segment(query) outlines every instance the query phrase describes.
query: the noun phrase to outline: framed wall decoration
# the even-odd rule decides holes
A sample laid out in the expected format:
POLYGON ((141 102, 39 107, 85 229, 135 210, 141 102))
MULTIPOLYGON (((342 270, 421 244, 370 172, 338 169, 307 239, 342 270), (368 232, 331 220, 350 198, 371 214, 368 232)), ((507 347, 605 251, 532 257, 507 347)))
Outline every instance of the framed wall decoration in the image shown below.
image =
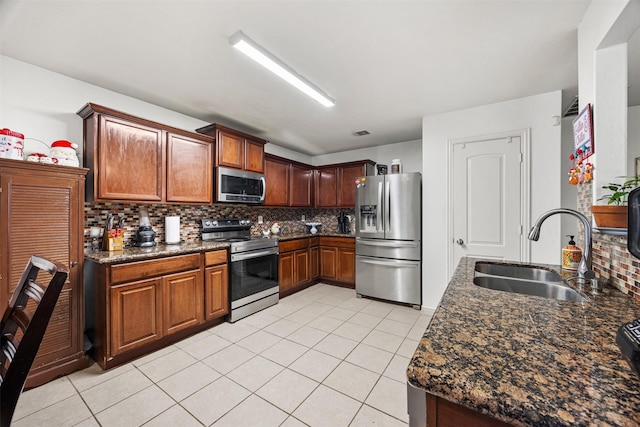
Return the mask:
POLYGON ((570 159, 578 163, 591 156, 594 152, 593 124, 591 104, 587 104, 584 108, 573 121, 574 151, 570 157, 570 159))

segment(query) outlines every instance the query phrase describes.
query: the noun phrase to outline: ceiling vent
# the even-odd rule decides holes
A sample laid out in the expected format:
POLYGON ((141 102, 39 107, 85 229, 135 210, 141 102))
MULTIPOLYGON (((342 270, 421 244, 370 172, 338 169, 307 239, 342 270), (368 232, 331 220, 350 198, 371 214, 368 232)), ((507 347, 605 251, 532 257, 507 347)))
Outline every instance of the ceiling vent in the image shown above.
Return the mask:
POLYGON ((366 130, 363 130, 355 132, 354 131, 353 135, 358 137, 368 135, 370 134, 370 132, 366 130))
POLYGON ((562 117, 569 117, 577 115, 579 112, 579 99, 577 95, 571 104, 568 108, 567 108, 562 117))

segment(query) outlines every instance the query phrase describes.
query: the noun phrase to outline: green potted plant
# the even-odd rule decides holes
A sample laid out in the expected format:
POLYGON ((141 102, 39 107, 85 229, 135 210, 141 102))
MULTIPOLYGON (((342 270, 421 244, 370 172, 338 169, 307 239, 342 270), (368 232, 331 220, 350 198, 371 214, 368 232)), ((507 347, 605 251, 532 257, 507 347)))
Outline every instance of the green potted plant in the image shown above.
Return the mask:
POLYGON ((602 188, 611 191, 597 200, 607 200, 607 205, 592 205, 591 210, 595 218, 596 225, 601 228, 627 228, 627 219, 628 213, 627 200, 629 192, 640 185, 640 176, 636 176, 620 177, 626 180, 622 183, 612 183, 602 186, 602 188))

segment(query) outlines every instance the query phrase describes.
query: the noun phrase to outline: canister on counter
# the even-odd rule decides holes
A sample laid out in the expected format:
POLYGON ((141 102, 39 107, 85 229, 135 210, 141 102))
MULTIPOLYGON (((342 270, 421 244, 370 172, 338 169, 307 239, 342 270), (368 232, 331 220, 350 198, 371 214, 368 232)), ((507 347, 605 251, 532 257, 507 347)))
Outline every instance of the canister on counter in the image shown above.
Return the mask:
POLYGON ((402 173, 402 163, 400 159, 393 159, 391 165, 391 173, 394 174, 398 174, 402 173))

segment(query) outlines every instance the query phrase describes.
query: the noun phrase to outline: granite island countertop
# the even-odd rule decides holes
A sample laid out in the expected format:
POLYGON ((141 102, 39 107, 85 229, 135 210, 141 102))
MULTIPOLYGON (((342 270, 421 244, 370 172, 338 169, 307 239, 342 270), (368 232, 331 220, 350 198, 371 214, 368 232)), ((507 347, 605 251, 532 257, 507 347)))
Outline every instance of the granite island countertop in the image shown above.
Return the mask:
MULTIPOLYGON (((148 247, 127 247, 120 251, 97 251, 85 250, 84 255, 85 259, 100 264, 106 264, 137 261, 156 258, 208 251, 219 249, 226 249, 231 245, 225 242, 203 241, 198 240, 169 245, 162 243, 157 243, 156 246, 148 247)), ((318 236, 323 237, 340 237, 355 238, 354 235, 348 234, 325 232, 314 234, 307 233, 288 233, 270 237, 268 238, 284 241, 318 236)))
POLYGON ((640 379, 630 368, 614 342, 619 325, 640 317, 640 304, 616 289, 605 286, 603 296, 588 295, 590 302, 571 302, 484 289, 473 284, 474 266, 479 259, 462 258, 434 315, 419 344, 407 369, 408 382, 429 393, 517 426, 600 425, 640 426, 640 379))

